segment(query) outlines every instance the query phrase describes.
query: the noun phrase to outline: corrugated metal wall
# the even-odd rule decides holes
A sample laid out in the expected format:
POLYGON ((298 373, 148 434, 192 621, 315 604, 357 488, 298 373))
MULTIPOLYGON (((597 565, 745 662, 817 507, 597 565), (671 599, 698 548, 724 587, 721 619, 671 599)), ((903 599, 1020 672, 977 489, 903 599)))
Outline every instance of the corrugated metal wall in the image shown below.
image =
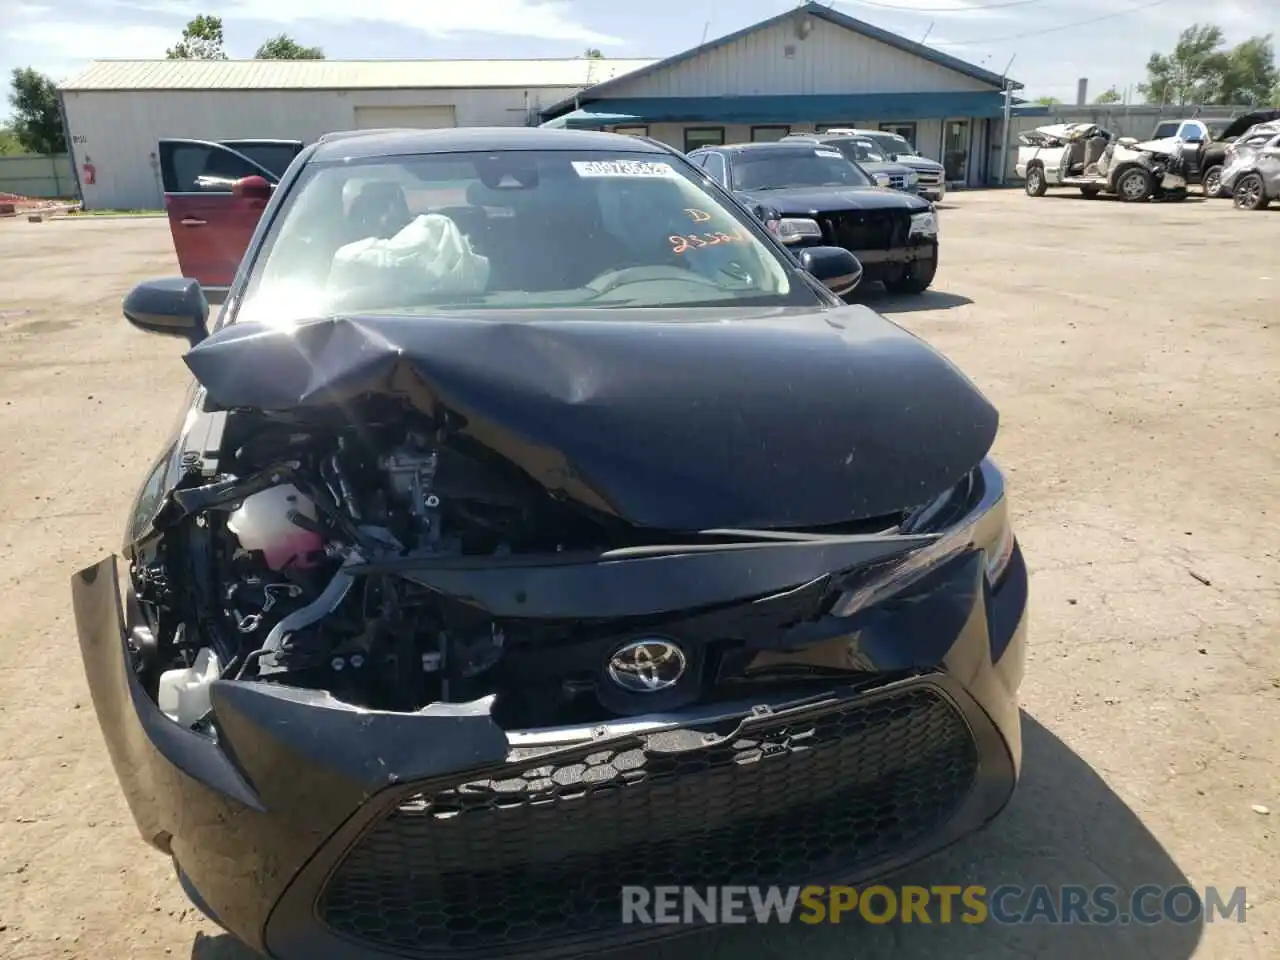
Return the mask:
POLYGON ((528 109, 543 108, 573 93, 569 88, 529 89, 420 90, 410 89, 334 91, 315 90, 255 91, 152 91, 68 92, 63 94, 75 165, 80 169, 91 161, 96 171, 95 184, 81 183, 86 209, 159 209, 164 204, 156 155, 157 141, 165 137, 213 140, 244 138, 298 139, 310 143, 326 132, 355 128, 355 107, 453 106, 458 126, 525 125, 528 109))
POLYGON ((73 179, 68 155, 19 154, 0 156, 0 193, 9 193, 32 198, 53 198, 73 196, 75 192, 73 179))
POLYGON ((683 97, 781 94, 898 93, 992 90, 990 85, 819 19, 807 16, 782 22, 642 78, 624 79, 609 89, 609 97, 683 97), (795 25, 800 22, 811 24, 807 36, 795 25))

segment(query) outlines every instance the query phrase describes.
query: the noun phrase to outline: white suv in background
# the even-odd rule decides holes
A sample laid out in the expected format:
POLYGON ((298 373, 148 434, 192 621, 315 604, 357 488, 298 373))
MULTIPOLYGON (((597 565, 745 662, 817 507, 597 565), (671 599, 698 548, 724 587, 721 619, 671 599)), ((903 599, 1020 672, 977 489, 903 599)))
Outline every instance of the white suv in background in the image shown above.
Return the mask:
POLYGON ((900 135, 889 131, 851 128, 829 128, 824 131, 825 135, 854 135, 872 140, 877 144, 891 162, 903 165, 913 170, 919 178, 918 195, 935 202, 940 202, 945 196, 945 170, 942 164, 922 156, 910 142, 900 135))

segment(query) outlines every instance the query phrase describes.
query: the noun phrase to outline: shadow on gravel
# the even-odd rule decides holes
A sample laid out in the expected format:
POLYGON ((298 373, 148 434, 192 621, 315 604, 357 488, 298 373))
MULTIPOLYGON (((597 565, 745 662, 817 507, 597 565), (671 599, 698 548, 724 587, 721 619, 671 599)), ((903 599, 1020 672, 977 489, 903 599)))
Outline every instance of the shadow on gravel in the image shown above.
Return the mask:
MULTIPOLYGON (((1111 885, 1122 891, 1115 900, 1123 910, 1134 888, 1150 884, 1167 889, 1188 884, 1187 878, 1141 821, 1089 766, 1033 718, 1024 714, 1024 764, 1021 784, 1007 809, 985 830, 887 880, 890 886, 984 885, 990 891, 1002 885, 1062 887, 1111 885)), ((896 960, 997 960, 1034 957, 1038 960, 1128 960, 1141 956, 1181 960, 1192 957, 1201 935, 1201 919, 1189 923, 1049 925, 1041 919, 1029 925, 938 923, 931 924, 871 924, 847 917, 840 925, 744 926, 727 927, 631 951, 610 953, 610 960, 834 960, 892 958, 896 960)), ((229 936, 199 936, 192 947, 192 960, 252 960, 255 956, 229 936)), ((1024 898, 1011 897, 1006 904, 1014 910, 1025 908, 1024 898)), ((1158 908, 1158 896, 1143 901, 1148 910, 1158 908)))
POLYGON ((897 314, 933 310, 943 310, 973 304, 972 300, 965 296, 934 290, 928 290, 920 294, 891 294, 878 283, 865 289, 859 289, 848 302, 855 304, 862 304, 878 312, 888 314, 897 314))

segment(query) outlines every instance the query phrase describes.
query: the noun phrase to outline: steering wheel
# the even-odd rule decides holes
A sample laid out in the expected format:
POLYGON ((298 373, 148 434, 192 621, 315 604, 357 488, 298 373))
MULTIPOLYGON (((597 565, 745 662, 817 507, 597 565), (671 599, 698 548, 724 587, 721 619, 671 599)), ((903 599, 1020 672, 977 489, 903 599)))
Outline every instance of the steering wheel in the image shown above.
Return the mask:
POLYGON ((652 265, 610 270, 601 274, 588 283, 585 288, 593 291, 600 297, 628 284, 661 281, 671 281, 688 283, 719 290, 724 289, 710 279, 692 271, 674 266, 652 265))

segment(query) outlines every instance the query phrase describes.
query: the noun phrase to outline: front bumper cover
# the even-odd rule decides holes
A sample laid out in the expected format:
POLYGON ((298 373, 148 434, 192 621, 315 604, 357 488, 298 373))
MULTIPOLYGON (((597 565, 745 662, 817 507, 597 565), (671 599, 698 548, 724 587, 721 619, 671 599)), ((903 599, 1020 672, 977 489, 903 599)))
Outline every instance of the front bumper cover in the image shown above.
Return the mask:
MULTIPOLYGON (((254 948, 278 957, 573 956, 633 939, 669 936, 685 927, 619 927, 605 900, 620 882, 852 882, 877 876, 950 843, 996 815, 1011 794, 1022 755, 1016 692, 1023 670, 1027 576, 1018 550, 997 590, 987 583, 982 551, 968 550, 934 570, 911 601, 883 603, 853 631, 828 622, 803 653, 807 662, 860 666, 817 696, 748 700, 708 713, 630 719, 590 730, 505 733, 491 721, 488 701, 430 707, 410 715, 356 710, 319 692, 259 683, 216 682, 211 692, 219 740, 181 729, 162 715, 131 671, 114 558, 82 572, 74 580, 75 611, 93 699, 118 777, 144 838, 174 858, 184 888, 201 910, 254 948), (673 863, 702 864, 697 875, 657 877, 638 853, 655 835, 673 863), (688 817, 709 796, 731 805, 739 830, 711 816, 688 817), (565 861, 594 883, 596 901, 569 883, 555 865, 565 861), (719 857, 675 858, 675 851, 714 849, 719 857), (831 811, 863 811, 862 819, 834 820, 831 811)), ((796 654, 765 650, 759 660, 796 654)))

